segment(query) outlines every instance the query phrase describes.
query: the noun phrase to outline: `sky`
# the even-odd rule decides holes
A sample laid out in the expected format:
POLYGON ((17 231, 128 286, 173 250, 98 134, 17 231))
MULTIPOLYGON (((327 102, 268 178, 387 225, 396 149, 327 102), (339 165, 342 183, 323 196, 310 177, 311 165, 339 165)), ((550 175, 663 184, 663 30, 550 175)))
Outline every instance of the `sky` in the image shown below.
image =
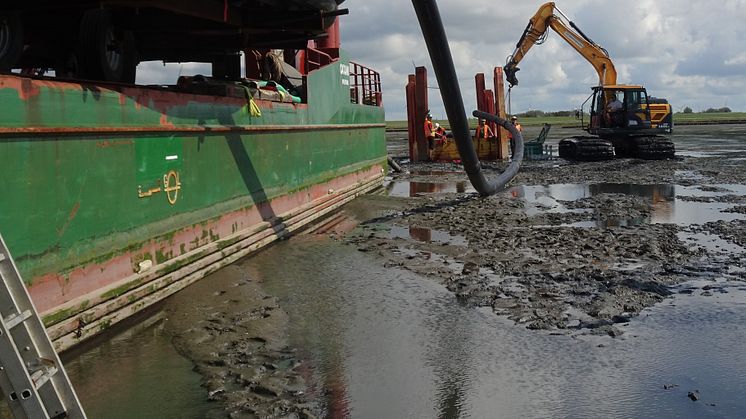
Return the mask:
MULTIPOLYGON (((746 110, 746 0, 720 0, 716 2, 687 0, 643 0, 629 1, 574 0, 555 3, 585 34, 608 50, 618 72, 620 83, 645 85, 650 96, 667 98, 677 112, 688 106, 696 111, 727 106, 736 112, 746 110)), ((408 74, 414 74, 414 65, 428 67, 429 87, 438 87, 411 1, 404 0, 346 0, 340 7, 349 9, 350 14, 341 17, 342 47, 354 61, 372 68, 381 74, 387 120, 402 120, 406 118, 405 86, 408 74)), ((468 114, 475 106, 474 75, 479 72, 487 73, 490 86, 492 69, 504 64, 530 19, 543 1, 470 0, 439 0, 438 4, 445 26, 468 114)), ((520 64, 519 85, 513 88, 511 95, 512 113, 535 109, 550 111, 578 109, 590 94, 590 87, 599 81, 595 70, 555 33, 550 31, 546 42, 531 49, 520 64)), ((139 69, 138 81, 167 82, 176 70, 186 73, 196 71, 209 72, 207 68, 190 65, 172 65, 164 72, 160 65, 144 64, 139 69)), ((435 119, 446 119, 438 89, 430 89, 430 104, 435 119)))

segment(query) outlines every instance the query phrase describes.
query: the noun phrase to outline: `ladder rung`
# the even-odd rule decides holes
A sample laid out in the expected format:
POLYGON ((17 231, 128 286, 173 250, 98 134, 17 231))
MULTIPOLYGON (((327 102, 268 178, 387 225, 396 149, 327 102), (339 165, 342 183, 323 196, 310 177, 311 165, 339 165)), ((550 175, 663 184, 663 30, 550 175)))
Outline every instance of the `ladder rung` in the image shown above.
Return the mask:
POLYGON ((36 371, 31 374, 31 378, 37 390, 49 381, 53 375, 57 373, 57 368, 53 366, 49 366, 51 367, 44 368, 36 371))
POLYGON ((2 362, 0 366, 0 393, 8 395, 12 401, 11 406, 13 413, 25 418, 55 418, 86 419, 85 413, 51 341, 45 330, 26 288, 25 284, 13 261, 13 257, 0 234, 0 295, 0 305, 4 305, 0 320, 0 326, 4 335, 0 336, 0 347, 2 362), (12 334, 5 333, 12 329, 12 334))
POLYGON ((9 330, 28 319, 32 316, 32 312, 29 310, 25 310, 23 313, 10 315, 4 319, 4 323, 7 329, 9 330))

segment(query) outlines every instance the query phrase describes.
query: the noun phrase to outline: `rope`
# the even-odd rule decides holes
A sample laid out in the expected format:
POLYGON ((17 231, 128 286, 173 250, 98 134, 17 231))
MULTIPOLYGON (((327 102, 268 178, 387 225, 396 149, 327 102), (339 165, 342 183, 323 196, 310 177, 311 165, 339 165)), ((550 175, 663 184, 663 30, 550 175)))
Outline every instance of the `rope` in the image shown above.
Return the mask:
POLYGON ((241 84, 246 94, 247 102, 246 111, 250 116, 255 117, 261 117, 262 114, 260 109, 256 103, 253 98, 250 90, 248 86, 241 84))
POLYGON ((283 60, 279 55, 272 52, 268 52, 265 57, 265 70, 266 74, 263 75, 265 79, 275 81, 279 83, 282 79, 283 73, 283 60))
POLYGON ((262 115, 260 108, 258 106, 253 99, 254 98, 250 98, 249 101, 249 112, 252 117, 261 117, 262 115))

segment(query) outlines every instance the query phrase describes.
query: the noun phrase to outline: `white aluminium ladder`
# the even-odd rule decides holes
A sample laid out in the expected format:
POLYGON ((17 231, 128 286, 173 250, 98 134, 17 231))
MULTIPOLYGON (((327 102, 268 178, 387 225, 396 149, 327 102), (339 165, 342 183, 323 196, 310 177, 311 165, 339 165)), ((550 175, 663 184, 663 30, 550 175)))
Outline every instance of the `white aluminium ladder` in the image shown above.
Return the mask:
POLYGON ((15 418, 41 419, 58 418, 85 419, 85 414, 66 373, 38 315, 12 258, 0 234, 0 388, 15 418))

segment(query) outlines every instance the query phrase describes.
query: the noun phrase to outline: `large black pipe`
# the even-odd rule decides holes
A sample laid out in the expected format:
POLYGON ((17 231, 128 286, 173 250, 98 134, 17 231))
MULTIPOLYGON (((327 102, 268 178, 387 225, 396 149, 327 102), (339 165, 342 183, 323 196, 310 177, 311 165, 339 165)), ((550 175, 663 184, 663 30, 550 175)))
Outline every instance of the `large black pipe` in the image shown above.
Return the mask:
POLYGON ((506 120, 495 115, 480 111, 475 110, 472 116, 494 122, 511 132, 514 140, 514 147, 512 160, 510 165, 498 176, 493 185, 496 191, 503 189, 517 174, 524 157, 524 144, 521 132, 516 128, 514 124, 506 120))
POLYGON ((499 176, 495 183, 488 182, 481 170, 479 159, 472 142, 469 126, 453 61, 441 17, 435 0, 412 0, 413 5, 430 55, 451 129, 466 172, 474 188, 483 196, 491 195, 503 189, 505 185, 515 176, 520 166, 523 154, 523 140, 520 132, 510 123, 494 115, 483 113, 481 118, 496 122, 510 131, 514 138, 516 151, 513 162, 505 172, 499 176), (509 172, 514 172, 512 176, 508 176, 509 172))

